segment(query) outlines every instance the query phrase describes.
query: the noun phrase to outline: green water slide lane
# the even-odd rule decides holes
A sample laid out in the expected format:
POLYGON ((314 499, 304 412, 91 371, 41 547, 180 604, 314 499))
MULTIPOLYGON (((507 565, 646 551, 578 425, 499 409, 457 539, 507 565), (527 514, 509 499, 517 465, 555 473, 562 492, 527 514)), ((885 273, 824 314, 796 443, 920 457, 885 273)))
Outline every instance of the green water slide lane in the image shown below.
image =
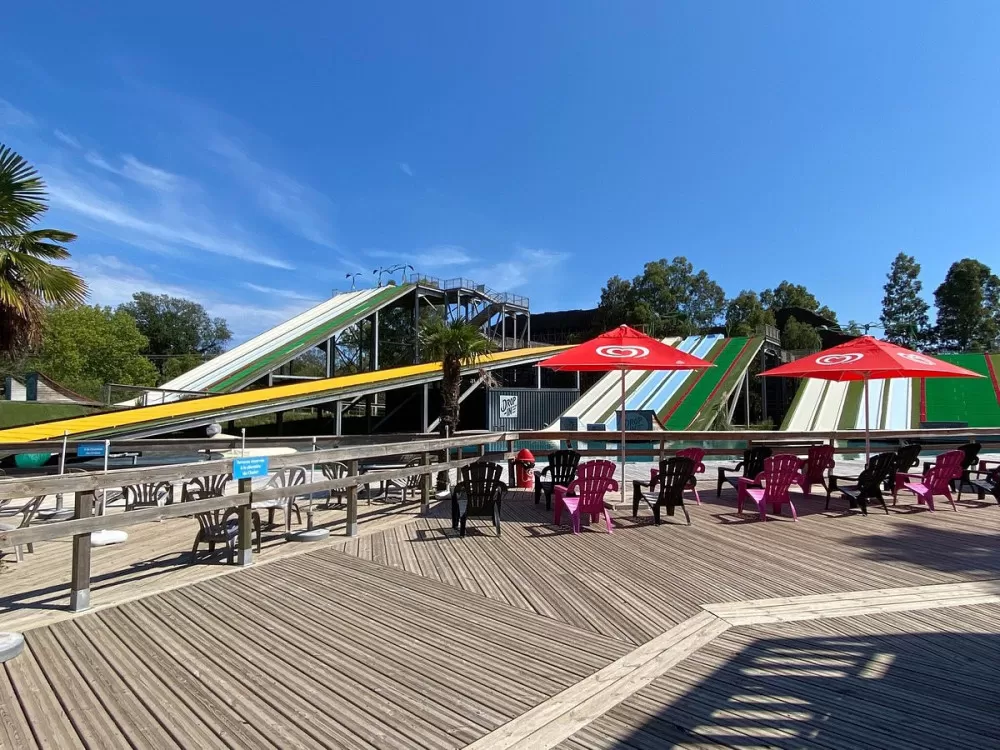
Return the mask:
MULTIPOLYGON (((706 369, 689 371, 683 380, 658 413, 657 417, 666 429, 670 429, 667 424, 671 417, 688 395, 698 380, 704 376, 706 369)), ((703 359, 709 362, 714 362, 719 355, 725 348, 728 339, 719 339, 705 355, 703 359)))
POLYGON ((730 369, 744 347, 747 339, 725 339, 724 345, 713 360, 715 367, 700 371, 698 379, 692 384, 691 388, 664 425, 669 430, 685 430, 692 423, 730 369))
POLYGON ((747 369, 759 351, 764 340, 757 338, 744 338, 737 337, 732 340, 741 342, 742 346, 738 352, 736 357, 717 385, 706 403, 687 428, 693 430, 701 430, 710 428, 717 412, 717 405, 725 403, 734 390, 739 388, 747 369))
POLYGON ((985 354, 948 354, 939 356, 946 361, 983 375, 983 378, 926 378, 926 398, 927 422, 967 422, 970 427, 1000 427, 1000 399, 990 373, 990 365, 996 363, 996 358, 988 362, 985 354))
POLYGON ((340 329, 350 326, 377 308, 410 291, 407 285, 396 287, 389 287, 367 299, 362 303, 327 321, 293 340, 257 359, 244 368, 210 387, 209 391, 215 393, 223 393, 257 379, 275 363, 294 356, 318 344, 340 329))
POLYGON ((839 430, 852 430, 856 428, 857 420, 863 406, 863 399, 864 387, 862 381, 852 381, 848 383, 843 406, 840 414, 837 426, 839 430))

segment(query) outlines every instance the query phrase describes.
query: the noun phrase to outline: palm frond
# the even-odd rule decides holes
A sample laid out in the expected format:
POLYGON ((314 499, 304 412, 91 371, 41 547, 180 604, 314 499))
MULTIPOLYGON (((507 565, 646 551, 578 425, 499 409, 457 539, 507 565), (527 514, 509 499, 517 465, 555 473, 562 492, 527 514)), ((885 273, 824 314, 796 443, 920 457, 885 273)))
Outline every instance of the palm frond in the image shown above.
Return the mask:
POLYGON ((47 209, 45 185, 35 169, 22 157, 7 146, 0 144, 0 227, 24 230, 47 209))
POLYGON ((12 298, 5 299, 4 291, 11 295, 24 294, 36 298, 45 303, 61 305, 82 303, 86 299, 87 287, 84 281, 70 269, 49 263, 28 253, 8 252, 0 254, 0 279, 11 282, 7 290, 0 286, 0 304, 17 305, 12 298))

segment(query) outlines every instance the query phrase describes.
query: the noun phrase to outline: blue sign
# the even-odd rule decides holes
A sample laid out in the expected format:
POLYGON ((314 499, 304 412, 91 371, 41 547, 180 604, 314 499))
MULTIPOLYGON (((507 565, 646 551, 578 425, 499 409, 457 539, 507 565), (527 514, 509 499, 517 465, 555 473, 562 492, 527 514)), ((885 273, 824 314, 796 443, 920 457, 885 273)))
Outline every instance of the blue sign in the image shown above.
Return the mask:
POLYGON ((93 442, 91 443, 83 443, 77 444, 76 451, 77 457, 102 457, 105 455, 106 445, 104 442, 93 442))
POLYGON ((232 475, 235 480, 267 477, 269 470, 269 457, 265 456, 259 456, 255 457, 239 458, 233 460, 233 468, 232 475))

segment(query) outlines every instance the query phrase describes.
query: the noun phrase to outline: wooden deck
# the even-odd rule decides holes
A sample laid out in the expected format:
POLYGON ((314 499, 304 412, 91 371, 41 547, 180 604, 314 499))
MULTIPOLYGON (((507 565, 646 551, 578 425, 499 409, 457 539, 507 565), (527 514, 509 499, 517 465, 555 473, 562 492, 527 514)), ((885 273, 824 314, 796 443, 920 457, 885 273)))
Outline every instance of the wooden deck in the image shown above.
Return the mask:
POLYGON ((559 745, 560 750, 676 748, 879 748, 892 749, 939 748, 978 750, 1000 746, 1000 720, 995 687, 1000 676, 1000 604, 736 628, 729 631, 559 745))
POLYGON ((635 522, 619 513, 614 534, 589 529, 577 537, 556 526, 526 493, 510 493, 501 537, 478 521, 463 540, 451 532, 445 507, 417 519, 375 504, 359 539, 333 539, 319 547, 274 542, 250 569, 179 565, 195 534, 182 520, 137 526, 128 544, 95 551, 95 604, 124 603, 70 618, 61 611, 67 565, 57 561, 57 543, 43 544, 21 569, 0 576, 0 627, 28 627, 26 652, 0 668, 0 747, 188 747, 475 748, 898 747, 988 747, 999 741, 994 687, 1000 675, 1000 508, 990 501, 929 513, 903 500, 889 517, 876 510, 867 518, 822 510, 822 499, 800 499, 800 520, 740 521, 728 494, 718 501, 706 488, 691 527, 635 522), (158 556, 170 565, 141 563, 158 556))

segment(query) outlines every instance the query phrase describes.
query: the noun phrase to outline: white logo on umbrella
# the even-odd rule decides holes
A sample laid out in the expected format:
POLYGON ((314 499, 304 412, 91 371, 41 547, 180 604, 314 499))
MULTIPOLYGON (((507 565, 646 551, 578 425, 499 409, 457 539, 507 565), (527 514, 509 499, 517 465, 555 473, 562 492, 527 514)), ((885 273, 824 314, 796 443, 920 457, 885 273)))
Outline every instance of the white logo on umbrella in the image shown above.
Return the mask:
POLYGON ((624 359, 643 358, 649 355, 649 349, 641 346, 604 346, 596 348, 596 353, 601 357, 624 359))
POLYGON ((864 353, 843 353, 841 354, 830 354, 819 357, 815 360, 816 364, 824 366, 829 366, 844 365, 859 361, 863 358, 864 353))
POLYGON ((920 364, 925 365, 934 366, 938 365, 936 361, 926 356, 916 353, 900 352, 896 354, 900 358, 920 364))

